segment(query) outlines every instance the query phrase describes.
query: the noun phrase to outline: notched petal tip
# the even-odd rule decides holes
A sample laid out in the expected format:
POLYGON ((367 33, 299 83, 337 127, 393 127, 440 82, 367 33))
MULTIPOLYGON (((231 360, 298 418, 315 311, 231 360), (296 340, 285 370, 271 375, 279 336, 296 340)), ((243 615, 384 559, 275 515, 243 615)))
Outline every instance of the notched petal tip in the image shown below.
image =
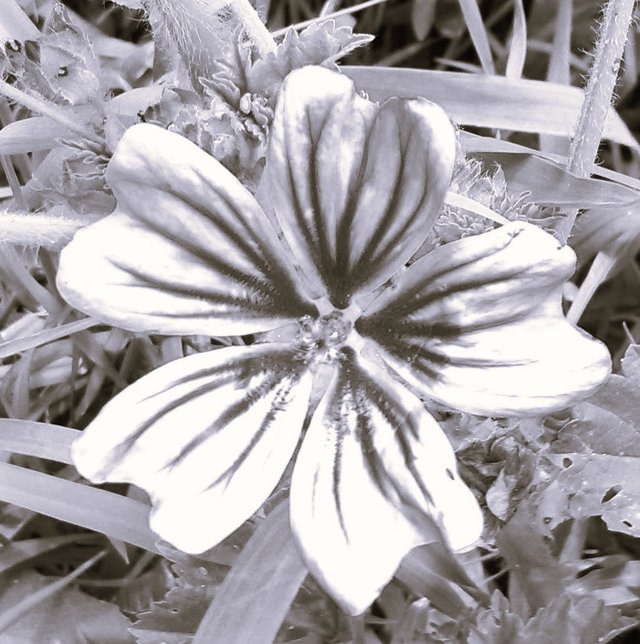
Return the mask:
POLYGON ((267 160, 268 182, 278 219, 300 264, 313 280, 319 293, 324 290, 337 308, 346 308, 354 295, 373 290, 399 270, 421 244, 441 207, 451 178, 456 148, 455 129, 442 108, 424 99, 391 99, 378 106, 358 95, 351 80, 327 69, 309 67, 293 72, 284 84, 276 110, 267 160))
POLYGON ((482 529, 482 516, 475 497, 458 476, 454 452, 445 435, 419 399, 377 366, 354 354, 332 381, 313 416, 294 469, 291 487, 291 524, 303 557, 315 578, 346 611, 355 615, 365 610, 393 576, 402 559, 411 548, 424 543, 446 541, 454 549, 468 548, 477 540, 482 529))
POLYGON ((62 295, 75 307, 103 321, 129 330, 174 335, 238 335, 266 331, 311 312, 313 308, 276 234, 255 198, 225 167, 185 138, 156 126, 141 124, 127 130, 109 165, 108 178, 117 200, 117 209, 104 219, 80 231, 61 254, 58 282, 62 295))
POLYGON ((562 313, 562 286, 575 269, 575 253, 567 246, 561 246, 555 238, 532 224, 515 222, 490 232, 456 241, 436 249, 412 264, 396 281, 395 289, 389 289, 373 302, 357 325, 359 333, 375 340, 385 360, 397 373, 427 396, 455 409, 490 416, 512 416, 538 414, 561 409, 591 394, 607 377, 610 367, 608 352, 603 345, 569 323, 562 313))
POLYGON ((95 482, 130 482, 149 492, 154 508, 150 525, 162 538, 188 553, 203 552, 220 542, 255 512, 274 488, 282 475, 296 447, 307 410, 313 376, 296 359, 291 348, 285 345, 265 345, 230 347, 186 357, 164 365, 134 383, 109 402, 72 447, 74 461, 82 474, 95 482))

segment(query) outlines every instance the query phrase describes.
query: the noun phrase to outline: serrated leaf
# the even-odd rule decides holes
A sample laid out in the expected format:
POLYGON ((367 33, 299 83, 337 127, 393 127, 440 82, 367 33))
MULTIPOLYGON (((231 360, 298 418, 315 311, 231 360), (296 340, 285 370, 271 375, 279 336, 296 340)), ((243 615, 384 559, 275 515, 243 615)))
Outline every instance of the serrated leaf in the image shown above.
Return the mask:
POLYGON ((473 614, 468 627, 469 631, 467 644, 522 644, 521 638, 524 625, 520 617, 511 611, 507 600, 497 589, 491 596, 490 608, 479 607, 473 614))
MULTIPOLYGON (((551 446, 554 462, 562 469, 554 480, 541 494, 538 506, 538 517, 550 529, 567 519, 601 516, 610 530, 622 532, 636 537, 640 536, 640 420, 638 413, 640 407, 640 389, 635 377, 612 375, 602 388, 585 402, 573 408, 573 418, 560 430, 551 446)), ((635 367, 635 348, 628 351, 627 370, 633 375, 635 367)))
POLYGON ((206 593, 192 588, 177 587, 168 591, 164 599, 153 604, 151 608, 140 615, 131 632, 135 637, 138 644, 156 644, 161 641, 167 644, 183 644, 191 641, 196 630, 207 608, 208 602, 206 593))
POLYGON ((602 641, 623 627, 634 623, 633 619, 621 616, 619 610, 607 606, 600 600, 588 597, 580 598, 565 595, 542 609, 526 624, 522 642, 561 642, 565 644, 591 644, 602 641))
POLYGON ((366 34, 354 34, 351 28, 346 26, 337 26, 334 20, 325 20, 311 25, 299 33, 292 29, 287 31, 275 54, 271 54, 257 61, 251 68, 248 79, 250 91, 263 94, 273 98, 277 94, 284 79, 292 70, 308 65, 331 65, 357 48, 368 44, 374 37, 366 34))

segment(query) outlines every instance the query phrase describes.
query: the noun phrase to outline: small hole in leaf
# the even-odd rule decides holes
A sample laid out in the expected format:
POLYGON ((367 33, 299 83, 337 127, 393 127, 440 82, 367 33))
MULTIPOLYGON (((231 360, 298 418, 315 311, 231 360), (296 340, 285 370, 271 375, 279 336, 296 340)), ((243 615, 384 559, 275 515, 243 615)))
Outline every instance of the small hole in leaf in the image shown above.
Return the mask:
POLYGON ((564 458, 563 459, 562 464, 564 468, 568 468, 572 466, 573 464, 573 460, 567 457, 566 457, 564 458))
POLYGON ((622 523, 629 528, 632 528, 633 526, 631 522, 627 520, 623 520, 622 523))
POLYGON ((546 526, 547 525, 552 521, 552 517, 545 517, 543 518, 543 522, 546 526))
POLYGON ((617 485, 609 488, 602 498, 601 503, 605 503, 609 501, 615 497, 621 490, 621 486, 617 485))

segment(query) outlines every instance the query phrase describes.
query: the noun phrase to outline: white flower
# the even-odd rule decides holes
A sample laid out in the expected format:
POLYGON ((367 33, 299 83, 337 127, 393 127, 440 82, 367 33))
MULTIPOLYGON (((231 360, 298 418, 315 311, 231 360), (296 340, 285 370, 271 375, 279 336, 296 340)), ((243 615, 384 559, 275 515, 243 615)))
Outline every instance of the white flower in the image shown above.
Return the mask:
POLYGON ((455 131, 442 109, 423 99, 391 99, 379 107, 356 94, 348 78, 322 68, 310 67, 292 73, 284 84, 275 115, 260 203, 221 165, 184 138, 147 124, 129 128, 109 165, 107 177, 119 205, 110 216, 80 232, 62 254, 58 286, 69 303, 106 322, 129 330, 178 335, 262 335, 256 344, 218 349, 176 360, 142 378, 110 401, 73 447, 78 470, 94 481, 129 481, 147 490, 153 500, 152 529, 182 550, 196 554, 217 544, 257 510, 275 487, 300 442, 306 417, 310 418, 291 478, 291 525, 302 554, 313 575, 347 611, 357 614, 370 605, 411 547, 442 538, 454 549, 468 547, 480 536, 483 517, 473 495, 458 476, 453 448, 421 400, 427 398, 470 413, 502 416, 540 413, 564 407, 598 388, 610 371, 606 348, 567 322, 561 312, 561 288, 574 269, 574 253, 534 226, 520 223, 439 247, 405 269, 440 209, 451 177, 455 151, 455 131))

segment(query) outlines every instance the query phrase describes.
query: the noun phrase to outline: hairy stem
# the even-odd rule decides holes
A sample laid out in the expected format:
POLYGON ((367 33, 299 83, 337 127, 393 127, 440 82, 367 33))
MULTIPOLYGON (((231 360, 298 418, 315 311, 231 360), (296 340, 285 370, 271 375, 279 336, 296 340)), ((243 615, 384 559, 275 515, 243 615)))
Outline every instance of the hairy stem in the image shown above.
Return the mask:
MULTIPOLYGON (((608 0, 599 29, 595 46, 593 60, 585 91, 585 96, 575 135, 572 139, 567 170, 580 177, 589 177, 596 158, 609 108, 611 104, 623 52, 632 17, 635 0, 608 0)), ((563 244, 568 239, 578 212, 574 209, 568 213, 558 227, 558 235, 563 244)))
POLYGON ((245 31, 257 48, 261 56, 263 57, 276 51, 276 44, 273 37, 264 24, 256 11, 248 0, 235 0, 231 6, 233 10, 241 21, 245 31))
POLYGON ((80 134, 84 137, 92 141, 99 143, 101 142, 93 130, 80 123, 75 119, 70 117, 57 105, 26 93, 0 79, 0 93, 11 100, 22 105, 35 113, 47 116, 66 126, 71 130, 80 134))

